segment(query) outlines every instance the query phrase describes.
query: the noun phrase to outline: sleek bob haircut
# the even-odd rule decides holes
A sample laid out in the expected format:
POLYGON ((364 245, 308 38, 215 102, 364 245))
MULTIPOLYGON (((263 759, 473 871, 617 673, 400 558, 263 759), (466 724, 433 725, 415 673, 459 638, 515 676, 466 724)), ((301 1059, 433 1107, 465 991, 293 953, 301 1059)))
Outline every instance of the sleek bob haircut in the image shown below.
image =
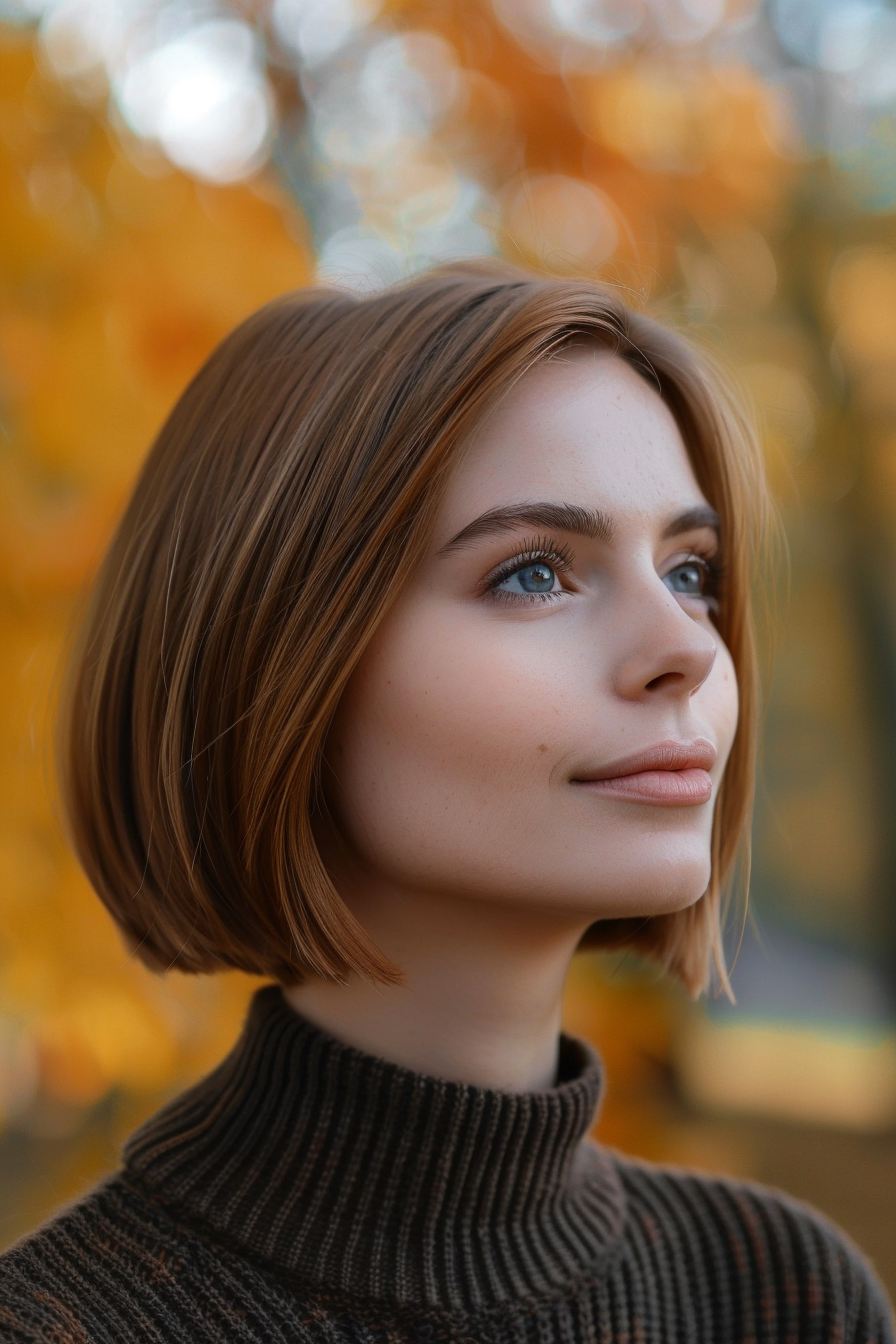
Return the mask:
POLYGON ((760 455, 748 421, 714 365, 678 335, 626 306, 618 293, 596 282, 536 277, 492 261, 442 267, 368 297, 318 287, 286 295, 257 311, 219 345, 179 399, 149 454, 97 578, 72 661, 60 721, 60 775, 64 808, 79 861, 137 957, 154 970, 205 972, 232 966, 295 984, 308 974, 397 984, 402 976, 351 915, 329 879, 312 834, 328 725, 348 679, 377 627, 426 552, 441 493, 477 420, 526 371, 571 343, 594 342, 629 362, 661 395, 678 423, 699 484, 721 517, 724 578, 718 626, 736 664, 740 721, 715 810, 710 887, 690 909, 651 918, 593 924, 582 946, 627 943, 662 960, 695 993, 707 983, 713 958, 724 983, 719 896, 739 851, 745 855, 752 798, 757 689, 748 573, 764 526, 765 492, 760 455))

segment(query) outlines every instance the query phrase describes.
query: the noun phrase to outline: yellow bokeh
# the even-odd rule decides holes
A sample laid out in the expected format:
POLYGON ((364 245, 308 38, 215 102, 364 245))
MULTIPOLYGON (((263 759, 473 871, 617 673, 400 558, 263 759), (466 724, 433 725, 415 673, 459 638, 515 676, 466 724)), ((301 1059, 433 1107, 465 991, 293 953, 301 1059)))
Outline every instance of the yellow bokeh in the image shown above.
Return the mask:
POLYGON ((53 710, 67 638, 84 592, 151 439, 176 396, 211 349, 238 321, 266 300, 309 279, 309 259, 302 217, 271 182, 224 188, 202 186, 164 165, 150 178, 133 162, 102 119, 63 93, 36 64, 29 41, 0 37, 0 196, 4 200, 0 361, 7 442, 0 464, 2 491, 0 634, 5 655, 0 665, 0 863, 4 877, 0 942, 0 1015, 16 1038, 16 1059, 32 1059, 36 1069, 0 1068, 0 1116, 22 1109, 25 1074, 36 1095, 75 1110, 88 1107, 114 1089, 154 1096, 218 1057, 230 1042, 254 982, 248 976, 226 975, 215 982, 162 984, 129 957, 65 844, 54 798, 51 742, 53 710))

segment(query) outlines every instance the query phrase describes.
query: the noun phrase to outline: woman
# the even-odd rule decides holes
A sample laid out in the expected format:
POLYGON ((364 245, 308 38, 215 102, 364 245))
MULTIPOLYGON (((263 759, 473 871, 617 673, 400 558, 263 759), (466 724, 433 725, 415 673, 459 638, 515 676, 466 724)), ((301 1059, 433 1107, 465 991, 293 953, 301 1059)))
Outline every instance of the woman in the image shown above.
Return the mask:
POLYGON ((241 967, 275 981, 255 995, 240 1042, 214 1073, 163 1109, 127 1142, 122 1169, 0 1261, 0 1336, 15 1341, 582 1341, 892 1342, 889 1306, 862 1256, 820 1216, 779 1193, 631 1161, 588 1140, 603 1081, 592 1049, 559 1033, 563 979, 577 947, 627 943, 658 957, 696 993, 706 985, 712 959, 724 983, 718 904, 748 822, 756 703, 747 573, 765 513, 759 458, 747 427, 716 373, 681 340, 595 284, 539 279, 486 263, 440 270, 368 299, 315 290, 270 304, 225 340, 183 395, 151 453, 98 580, 73 671, 62 739, 62 784, 75 845, 90 878, 138 957, 157 970, 241 967))

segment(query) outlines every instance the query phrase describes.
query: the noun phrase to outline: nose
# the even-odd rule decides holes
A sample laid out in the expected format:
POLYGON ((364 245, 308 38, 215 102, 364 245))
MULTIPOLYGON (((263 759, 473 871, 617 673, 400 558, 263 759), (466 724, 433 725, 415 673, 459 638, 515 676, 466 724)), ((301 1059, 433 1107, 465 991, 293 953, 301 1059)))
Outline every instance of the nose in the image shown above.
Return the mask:
POLYGON ((712 631, 685 608, 655 574, 649 584, 649 593, 642 588, 634 602, 629 599, 629 613, 636 612, 634 622, 629 625, 629 635, 617 668, 617 690, 626 699, 654 698, 658 696, 689 697, 706 681, 713 667, 718 649, 718 642, 712 631))

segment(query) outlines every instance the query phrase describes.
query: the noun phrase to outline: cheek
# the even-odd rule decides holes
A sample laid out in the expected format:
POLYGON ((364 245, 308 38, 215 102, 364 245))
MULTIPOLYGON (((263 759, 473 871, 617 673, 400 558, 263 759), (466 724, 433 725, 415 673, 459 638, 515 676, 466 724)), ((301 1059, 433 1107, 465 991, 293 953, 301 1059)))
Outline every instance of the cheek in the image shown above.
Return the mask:
POLYGON ((514 645, 492 626, 486 641, 474 622, 461 621, 446 630, 446 617, 413 610, 389 620, 365 654, 344 695, 332 731, 328 754, 339 780, 341 818, 350 835, 360 828, 383 840, 387 832, 420 833, 420 829, 463 827, 467 835, 503 825, 511 814, 517 817, 526 797, 538 797, 550 773, 547 742, 556 740, 567 696, 557 681, 557 659, 533 640, 523 650, 517 630, 514 645))
POLYGON ((714 733, 719 755, 712 774, 720 778, 731 749, 737 727, 739 704, 737 681, 733 661, 726 646, 720 642, 712 672, 700 691, 703 711, 714 733))

